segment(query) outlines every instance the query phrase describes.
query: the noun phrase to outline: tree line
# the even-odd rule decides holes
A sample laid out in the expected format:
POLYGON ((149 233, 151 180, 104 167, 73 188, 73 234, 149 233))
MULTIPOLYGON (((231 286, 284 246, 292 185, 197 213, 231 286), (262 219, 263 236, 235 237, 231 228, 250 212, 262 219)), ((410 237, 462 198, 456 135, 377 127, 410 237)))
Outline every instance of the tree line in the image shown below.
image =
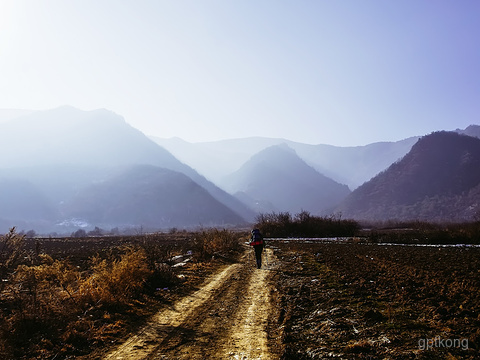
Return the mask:
POLYGON ((343 237, 354 236, 360 228, 359 223, 354 220, 342 219, 340 214, 326 217, 314 216, 307 211, 303 211, 292 216, 289 212, 282 212, 262 213, 257 216, 255 220, 255 225, 262 233, 266 237, 343 237))

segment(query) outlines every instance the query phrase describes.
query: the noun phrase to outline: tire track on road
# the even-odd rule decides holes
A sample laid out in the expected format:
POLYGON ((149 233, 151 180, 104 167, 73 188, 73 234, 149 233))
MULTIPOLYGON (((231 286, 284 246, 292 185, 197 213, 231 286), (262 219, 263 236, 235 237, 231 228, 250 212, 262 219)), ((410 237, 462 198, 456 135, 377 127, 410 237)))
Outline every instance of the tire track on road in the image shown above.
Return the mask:
MULTIPOLYGON (((175 303, 173 307, 162 310, 155 315, 149 323, 104 358, 109 360, 170 359, 261 359, 266 360, 275 358, 269 348, 269 341, 267 332, 269 319, 273 310, 271 298, 271 272, 265 268, 257 270, 247 251, 239 263, 228 266, 215 275, 210 277, 199 290, 175 303)), ((273 251, 266 249, 271 260, 273 260, 273 251)))
POLYGON ((174 304, 173 308, 168 308, 161 311, 155 315, 149 323, 142 328, 139 332, 128 339, 116 349, 105 356, 106 360, 127 360, 145 359, 157 348, 159 343, 165 339, 161 337, 163 333, 164 338, 170 333, 171 329, 179 326, 200 307, 211 298, 214 292, 240 268, 241 264, 231 264, 222 271, 209 279, 207 283, 197 291, 191 295, 186 297, 174 304))
POLYGON ((261 269, 256 269, 251 277, 245 300, 241 305, 232 326, 226 338, 226 343, 224 346, 222 359, 271 359, 268 347, 267 328, 270 309, 270 289, 266 281, 269 272, 261 269))

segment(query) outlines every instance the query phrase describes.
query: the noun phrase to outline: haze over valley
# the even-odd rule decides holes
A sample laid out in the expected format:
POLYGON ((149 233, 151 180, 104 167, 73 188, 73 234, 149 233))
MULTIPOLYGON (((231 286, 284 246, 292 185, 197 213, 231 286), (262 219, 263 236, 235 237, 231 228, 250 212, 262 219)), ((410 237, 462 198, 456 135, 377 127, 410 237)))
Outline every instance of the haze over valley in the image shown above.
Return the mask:
POLYGON ((45 111, 21 112, 0 123, 0 149, 0 231, 6 231, 13 226, 26 230, 33 229, 39 233, 69 233, 79 229, 91 230, 95 227, 106 229, 154 231, 176 228, 229 227, 248 226, 260 212, 288 212, 295 214, 304 211, 320 216, 339 215, 360 220, 376 221, 395 220, 469 221, 478 218, 480 145, 480 127, 475 125, 452 132, 425 134, 395 142, 382 142, 353 147, 341 147, 323 144, 311 145, 280 139, 257 137, 210 142, 190 143, 178 138, 165 139, 147 136, 127 123, 121 116, 107 110, 84 111, 67 106, 45 111))

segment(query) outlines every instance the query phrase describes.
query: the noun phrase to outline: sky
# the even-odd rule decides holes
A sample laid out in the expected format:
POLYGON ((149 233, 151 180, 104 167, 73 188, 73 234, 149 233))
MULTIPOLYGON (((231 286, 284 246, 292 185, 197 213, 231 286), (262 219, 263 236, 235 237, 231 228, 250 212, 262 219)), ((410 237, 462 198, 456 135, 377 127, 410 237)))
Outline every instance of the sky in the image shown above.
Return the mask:
POLYGON ((0 109, 46 110, 69 104, 85 111, 106 108, 124 117, 127 122, 146 134, 164 138, 179 137, 190 142, 198 142, 255 136, 282 138, 305 143, 355 146, 380 141, 394 141, 439 130, 452 130, 480 122, 480 0, 410 0, 394 1, 372 0, 88 0, 0 0, 0 109))

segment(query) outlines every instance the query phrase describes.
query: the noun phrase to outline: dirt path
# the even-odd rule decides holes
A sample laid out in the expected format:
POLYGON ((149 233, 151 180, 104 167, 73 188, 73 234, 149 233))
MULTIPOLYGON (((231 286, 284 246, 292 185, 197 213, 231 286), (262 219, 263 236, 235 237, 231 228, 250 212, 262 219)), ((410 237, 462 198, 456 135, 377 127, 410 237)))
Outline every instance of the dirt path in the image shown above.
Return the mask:
POLYGON ((252 254, 247 252, 240 263, 229 265, 207 280, 199 290, 177 302, 170 308, 165 309, 156 314, 148 324, 113 351, 103 358, 111 360, 132 359, 275 359, 269 347, 267 329, 269 316, 273 310, 271 304, 271 291, 270 270, 273 266, 273 252, 266 248, 270 264, 260 269, 255 269, 252 254))
POLYGON ((223 359, 229 358, 238 359, 271 359, 267 344, 267 326, 270 307, 270 298, 269 294, 270 290, 266 280, 268 272, 260 270, 254 272, 250 279, 250 284, 245 299, 240 307, 231 329, 226 338, 227 342, 223 349, 223 359))

